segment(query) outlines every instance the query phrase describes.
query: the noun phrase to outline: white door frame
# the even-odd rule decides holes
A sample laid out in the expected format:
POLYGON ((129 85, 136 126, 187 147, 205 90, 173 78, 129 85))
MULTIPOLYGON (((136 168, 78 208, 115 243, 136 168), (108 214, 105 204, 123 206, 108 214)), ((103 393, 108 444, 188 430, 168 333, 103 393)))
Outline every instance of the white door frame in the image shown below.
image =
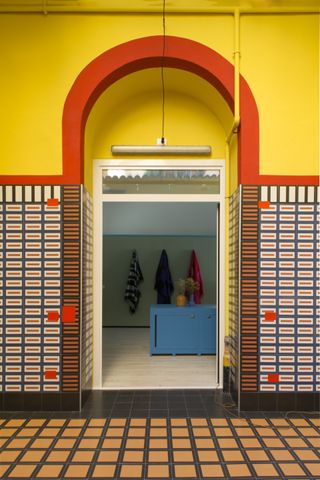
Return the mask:
POLYGON ((217 340, 217 365, 219 365, 219 373, 217 369, 217 379, 216 388, 223 388, 223 364, 225 329, 225 280, 226 276, 225 255, 225 160, 214 160, 154 159, 150 160, 130 159, 98 159, 93 161, 93 282, 94 286, 93 293, 93 389, 102 389, 102 294, 103 278, 102 269, 103 247, 103 202, 126 202, 130 201, 139 202, 191 202, 211 202, 219 204, 220 212, 219 243, 220 247, 218 268, 219 274, 219 310, 218 314, 219 326, 217 340), (187 194, 141 194, 107 195, 102 193, 102 173, 106 168, 119 169, 123 168, 136 170, 149 167, 155 169, 179 169, 184 170, 215 169, 220 171, 220 194, 196 194, 191 196, 187 194))

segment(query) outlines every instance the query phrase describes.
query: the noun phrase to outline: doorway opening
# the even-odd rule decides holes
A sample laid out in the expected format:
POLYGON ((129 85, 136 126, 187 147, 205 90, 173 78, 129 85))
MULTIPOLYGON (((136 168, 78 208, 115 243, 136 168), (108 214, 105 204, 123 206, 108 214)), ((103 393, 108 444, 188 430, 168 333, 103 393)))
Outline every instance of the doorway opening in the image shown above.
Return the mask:
POLYGON ((224 162, 210 161, 157 160, 151 161, 99 160, 94 162, 95 168, 94 191, 94 385, 95 389, 117 389, 222 388, 222 380, 224 333, 224 252, 219 247, 224 236, 224 162), (194 307, 175 307, 176 290, 171 297, 171 305, 165 304, 159 305, 158 292, 154 288, 156 272, 163 252, 167 255, 172 282, 177 290, 176 280, 187 277, 192 251, 196 253, 204 288, 201 304, 194 307), (133 313, 124 299, 126 284, 133 253, 137 256, 143 277, 137 289, 142 293, 133 313))

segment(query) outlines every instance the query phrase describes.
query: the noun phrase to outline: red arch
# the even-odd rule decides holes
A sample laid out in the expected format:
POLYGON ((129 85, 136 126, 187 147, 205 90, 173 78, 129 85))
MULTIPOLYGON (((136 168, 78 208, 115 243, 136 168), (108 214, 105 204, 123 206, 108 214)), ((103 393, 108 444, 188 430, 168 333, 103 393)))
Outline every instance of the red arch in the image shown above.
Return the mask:
MULTIPOLYGON (((216 52, 208 47, 189 39, 171 36, 166 37, 166 50, 164 59, 162 55, 163 41, 163 36, 151 36, 130 41, 115 47, 105 52, 96 58, 84 68, 76 79, 68 95, 64 106, 62 126, 63 174, 52 176, 0 176, 0 183, 29 184, 68 184, 83 183, 84 137, 85 124, 91 109, 100 94, 112 84, 128 74, 147 68, 164 66, 186 70, 202 77, 215 87, 223 96, 233 110, 233 97, 234 69, 231 63, 216 52)), ((240 82, 240 105, 241 123, 239 132, 238 153, 238 182, 244 184, 317 184, 317 176, 271 176, 259 175, 259 120, 257 107, 252 92, 242 76, 240 82)))
MULTIPOLYGON (((79 75, 70 91, 65 104, 63 119, 63 171, 65 179, 69 182, 75 181, 83 183, 83 140, 84 130, 87 118, 93 105, 101 93, 114 82, 128 74, 146 68, 165 66, 186 70, 202 77, 215 87, 222 95, 233 111, 234 70, 233 66, 219 54, 207 47, 199 43, 188 39, 170 36, 166 37, 166 51, 163 59, 163 36, 154 36, 134 40, 115 47, 102 54, 91 62, 79 75), (79 175, 75 180, 75 174, 79 175)), ((259 160, 259 124, 258 113, 255 101, 248 85, 242 77, 240 86, 241 98, 241 121, 239 149, 239 183, 253 183, 257 180, 259 160)))

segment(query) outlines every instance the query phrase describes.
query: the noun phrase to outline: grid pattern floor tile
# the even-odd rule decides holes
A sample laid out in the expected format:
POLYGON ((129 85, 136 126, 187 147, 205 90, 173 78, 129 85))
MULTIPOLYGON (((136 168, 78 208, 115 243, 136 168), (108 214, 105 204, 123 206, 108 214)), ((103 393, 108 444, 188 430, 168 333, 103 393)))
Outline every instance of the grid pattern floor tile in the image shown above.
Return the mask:
POLYGON ((264 417, 260 415, 245 418, 227 417, 165 417, 117 418, 89 416, 85 418, 55 418, 43 415, 37 418, 33 415, 17 415, 0 419, 0 477, 4 479, 113 479, 117 480, 134 479, 262 479, 320 479, 320 418, 314 415, 294 417, 264 417))

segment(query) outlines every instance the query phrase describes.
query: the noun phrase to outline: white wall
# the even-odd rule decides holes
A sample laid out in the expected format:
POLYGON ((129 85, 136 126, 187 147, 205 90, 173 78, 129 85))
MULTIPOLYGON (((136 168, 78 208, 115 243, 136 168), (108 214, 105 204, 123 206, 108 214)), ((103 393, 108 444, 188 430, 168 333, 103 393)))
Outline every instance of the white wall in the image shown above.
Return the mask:
POLYGON ((143 235, 185 235, 216 236, 216 205, 211 203, 121 203, 104 203, 103 212, 103 231, 104 235, 143 235))

